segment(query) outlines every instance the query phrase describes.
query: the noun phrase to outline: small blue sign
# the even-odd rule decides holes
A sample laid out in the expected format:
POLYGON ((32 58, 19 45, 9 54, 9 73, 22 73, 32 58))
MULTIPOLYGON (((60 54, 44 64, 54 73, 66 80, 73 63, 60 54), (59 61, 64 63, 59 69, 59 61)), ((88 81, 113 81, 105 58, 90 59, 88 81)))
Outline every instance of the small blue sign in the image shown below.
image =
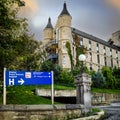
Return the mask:
POLYGON ((29 71, 31 72, 21 71, 6 71, 6 83, 7 87, 8 85, 12 86, 17 85, 48 85, 52 84, 52 79, 53 77, 52 72, 35 72, 31 71, 33 72, 29 71))

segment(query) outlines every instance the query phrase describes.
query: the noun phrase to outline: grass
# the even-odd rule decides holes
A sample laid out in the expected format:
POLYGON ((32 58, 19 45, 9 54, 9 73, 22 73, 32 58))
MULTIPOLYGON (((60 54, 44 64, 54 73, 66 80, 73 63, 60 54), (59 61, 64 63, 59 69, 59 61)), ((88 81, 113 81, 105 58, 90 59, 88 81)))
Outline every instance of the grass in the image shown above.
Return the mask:
MULTIPOLYGON (((42 88, 46 89, 50 89, 52 87, 49 85, 45 85, 43 86, 13 86, 7 87, 7 104, 51 104, 51 100, 49 99, 43 98, 45 97, 36 96, 35 93, 35 89, 37 88, 42 89, 42 88)), ((91 88, 92 92, 102 93, 115 94, 120 94, 120 90, 116 90, 104 89, 92 88, 92 90, 91 88)), ((59 85, 54 85, 55 90, 73 90, 77 88, 74 87, 70 87, 59 85)), ((2 100, 3 98, 2 93, 3 95, 2 88, 1 86, 0 89, 0 104, 2 104, 2 100)), ((56 104, 58 104, 57 102, 56 104)))
MULTIPOLYGON (((11 87, 7 87, 7 104, 51 104, 51 100, 47 99, 43 97, 37 96, 35 94, 35 87, 33 86, 13 86, 11 87)), ((2 94, 0 97, 0 104, 2 104, 2 94)))
POLYGON ((99 110, 101 109, 96 108, 92 108, 92 113, 95 114, 101 111, 99 110))
MULTIPOLYGON (((35 94, 35 89, 38 88, 43 89, 41 88, 47 89, 51 89, 51 86, 49 85, 44 85, 42 86, 11 86, 7 87, 7 104, 51 104, 51 100, 43 97, 37 96, 35 94)), ((69 87, 57 85, 56 85, 53 87, 57 90, 70 90, 74 89, 73 87, 69 87)), ((2 96, 3 98, 2 93, 2 87, 0 90, 1 91, 0 94, 0 104, 2 104, 2 98, 3 100, 2 96)), ((55 104, 59 104, 61 103, 56 103, 55 101, 55 104)))
MULTIPOLYGON (((55 84, 54 87, 55 90, 74 90, 76 88, 72 87, 71 87, 60 85, 55 84)), ((51 89, 51 86, 49 85, 43 85, 41 86, 36 87, 38 88, 51 89)))
POLYGON ((95 88, 90 89, 93 91, 91 92, 102 93, 115 94, 120 94, 120 90, 112 89, 103 89, 95 88))

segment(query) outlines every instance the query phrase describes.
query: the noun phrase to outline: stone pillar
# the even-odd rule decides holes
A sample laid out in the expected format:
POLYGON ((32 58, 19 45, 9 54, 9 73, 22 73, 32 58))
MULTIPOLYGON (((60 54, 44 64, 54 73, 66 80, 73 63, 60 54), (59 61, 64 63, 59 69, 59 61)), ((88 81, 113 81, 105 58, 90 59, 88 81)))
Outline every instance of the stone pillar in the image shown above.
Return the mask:
POLYGON ((81 104, 85 105, 86 108, 91 108, 91 76, 85 73, 81 74, 80 74, 76 76, 75 75, 75 80, 74 80, 77 90, 76 102, 77 104, 81 104))

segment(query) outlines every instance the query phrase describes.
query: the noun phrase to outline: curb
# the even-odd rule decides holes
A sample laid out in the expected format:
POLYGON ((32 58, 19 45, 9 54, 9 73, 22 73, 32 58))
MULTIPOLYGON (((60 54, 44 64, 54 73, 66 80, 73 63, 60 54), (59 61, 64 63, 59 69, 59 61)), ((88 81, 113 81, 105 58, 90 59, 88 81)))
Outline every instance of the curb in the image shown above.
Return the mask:
POLYGON ((99 112, 98 111, 97 115, 89 116, 90 117, 85 117, 74 119, 71 120, 98 120, 102 117, 104 116, 105 112, 103 110, 99 112))

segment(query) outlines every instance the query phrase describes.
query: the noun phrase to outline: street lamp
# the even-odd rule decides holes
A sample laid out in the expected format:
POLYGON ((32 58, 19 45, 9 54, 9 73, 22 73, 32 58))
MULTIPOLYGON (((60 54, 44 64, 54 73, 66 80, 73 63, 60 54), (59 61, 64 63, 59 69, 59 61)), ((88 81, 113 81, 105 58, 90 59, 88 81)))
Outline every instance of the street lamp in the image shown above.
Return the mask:
POLYGON ((81 60, 81 75, 84 71, 84 68, 83 63, 86 59, 86 56, 84 54, 80 54, 78 59, 79 59, 80 62, 81 60))

